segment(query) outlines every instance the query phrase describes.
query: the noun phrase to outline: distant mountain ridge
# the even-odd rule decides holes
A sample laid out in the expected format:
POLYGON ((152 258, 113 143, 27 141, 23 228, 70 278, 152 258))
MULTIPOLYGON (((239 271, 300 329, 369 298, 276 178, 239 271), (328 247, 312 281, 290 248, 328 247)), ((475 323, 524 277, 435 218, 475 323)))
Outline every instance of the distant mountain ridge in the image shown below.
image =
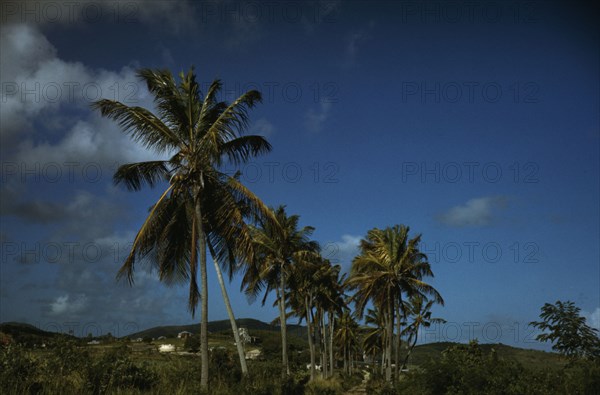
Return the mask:
MULTIPOLYGON (((0 324, 0 331, 10 335, 16 340, 23 338, 33 337, 42 338, 50 338, 58 336, 65 336, 72 337, 71 335, 62 333, 44 331, 30 324, 17 322, 6 322, 0 324)), ((120 337, 124 338, 127 337, 133 338, 144 337, 157 338, 161 336, 170 337, 176 337, 178 333, 185 331, 196 333, 200 333, 200 324, 158 326, 150 328, 120 337)), ((251 318, 236 319, 237 326, 247 328, 249 332, 256 331, 266 331, 279 332, 279 326, 270 324, 251 318)), ((218 321, 209 321, 208 326, 209 332, 214 333, 224 331, 231 331, 230 320, 220 320, 218 321)), ((306 336, 306 327, 301 325, 287 324, 288 333, 293 336, 306 336)))
MULTIPOLYGON (((126 336, 132 338, 144 337, 157 338, 162 336, 169 337, 176 337, 179 332, 186 331, 196 334, 200 332, 200 324, 194 324, 171 326, 161 326, 149 328, 126 336)), ((280 332, 280 326, 270 324, 251 318, 236 319, 237 327, 247 328, 249 332, 256 331, 267 331, 280 332)), ((208 331, 212 333, 226 331, 231 331, 231 325, 229 320, 220 320, 218 321, 210 321, 208 324, 208 331)), ((289 335, 305 336, 306 332, 306 327, 300 325, 288 324, 287 327, 289 335)))

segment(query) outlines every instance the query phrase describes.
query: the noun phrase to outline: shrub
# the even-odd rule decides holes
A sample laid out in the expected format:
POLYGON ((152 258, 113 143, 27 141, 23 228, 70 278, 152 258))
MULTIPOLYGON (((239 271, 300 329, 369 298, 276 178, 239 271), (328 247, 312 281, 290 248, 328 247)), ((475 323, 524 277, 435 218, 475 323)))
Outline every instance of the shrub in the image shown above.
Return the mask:
MULTIPOLYGON (((398 392, 403 393, 430 394, 551 394, 597 394, 597 388, 600 388, 600 365, 597 361, 579 360, 572 363, 561 369, 555 369, 543 371, 533 371, 523 368, 518 362, 500 359, 494 351, 485 355, 475 341, 468 345, 459 345, 451 347, 442 353, 442 357, 436 360, 431 360, 418 369, 407 374, 397 385, 398 392)), ((385 393, 378 390, 374 387, 372 393, 385 393)))
POLYGON ((2 386, 2 393, 21 393, 36 392, 40 389, 41 385, 36 379, 39 369, 39 365, 29 352, 20 345, 11 344, 7 347, 0 348, 0 382, 2 386))
POLYGON ((158 381, 158 376, 144 363, 140 366, 135 365, 130 358, 130 353, 126 346, 116 348, 107 352, 98 360, 89 366, 87 381, 87 387, 92 393, 97 394, 105 393, 109 390, 122 389, 128 389, 147 390, 152 388, 158 381))
POLYGON ((343 390, 342 386, 337 380, 333 379, 317 379, 308 383, 305 388, 305 395, 334 395, 341 394, 343 390))
POLYGON ((196 353, 200 350, 200 336, 198 335, 194 335, 186 338, 184 344, 184 348, 188 351, 196 353))

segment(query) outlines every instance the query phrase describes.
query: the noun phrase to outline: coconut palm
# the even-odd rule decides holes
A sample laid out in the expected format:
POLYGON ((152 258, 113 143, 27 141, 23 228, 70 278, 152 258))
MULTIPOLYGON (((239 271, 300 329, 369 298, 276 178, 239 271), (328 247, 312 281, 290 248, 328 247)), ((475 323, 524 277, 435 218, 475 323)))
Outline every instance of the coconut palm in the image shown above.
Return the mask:
POLYGON ((417 342, 419 329, 422 327, 429 328, 432 324, 443 323, 447 322, 444 319, 431 317, 432 313, 430 310, 435 302, 434 300, 428 300, 419 294, 415 294, 410 298, 408 303, 405 303, 405 313, 413 322, 405 328, 404 333, 408 335, 408 349, 402 367, 405 368, 408 362, 410 356, 417 342))
POLYGON ((314 380, 316 376, 316 340, 320 333, 318 329, 319 321, 315 310, 317 307, 317 300, 319 293, 323 288, 323 284, 326 283, 331 264, 328 260, 323 259, 320 255, 311 254, 305 255, 303 259, 297 261, 293 267, 289 277, 289 286, 292 291, 288 295, 288 302, 292 313, 300 319, 299 323, 305 318, 307 326, 307 333, 310 355, 310 381, 314 380))
MULTIPOLYGON (((386 380, 391 382, 392 370, 391 363, 392 355, 394 323, 398 316, 397 328, 396 347, 399 347, 400 333, 400 323, 403 295, 409 297, 416 294, 420 294, 431 297, 437 302, 443 304, 443 299, 434 287, 423 281, 423 277, 434 277, 426 256, 417 249, 422 236, 419 235, 412 239, 408 237, 409 227, 397 225, 382 230, 377 228, 370 230, 365 239, 361 240, 360 247, 360 254, 353 259, 350 275, 347 281, 348 288, 356 290, 353 296, 360 317, 369 301, 382 312, 385 325, 385 342, 384 355, 386 380)), ((399 362, 399 356, 397 351, 396 356, 396 369, 399 362)))
POLYGON ((344 309, 338 318, 335 333, 335 339, 337 344, 342 350, 343 367, 344 373, 349 374, 350 370, 351 351, 358 343, 359 331, 359 327, 354 316, 349 309, 344 309))
POLYGON ((165 186, 165 190, 153 206, 135 238, 130 252, 118 274, 118 278, 126 277, 132 285, 136 262, 149 262, 157 269, 160 280, 169 283, 186 282, 189 286, 188 306, 194 316, 199 300, 201 303, 201 387, 208 389, 208 316, 207 249, 210 251, 235 336, 243 373, 247 372, 242 345, 224 284, 219 262, 232 274, 236 267, 236 258, 244 258, 252 254, 250 231, 246 221, 259 216, 269 216, 267 209, 255 195, 240 183, 238 174, 228 175, 221 169, 230 164, 238 165, 271 150, 270 144, 261 136, 242 135, 248 125, 247 111, 262 99, 258 91, 248 91, 230 104, 218 100, 217 96, 222 86, 219 80, 213 82, 203 97, 192 68, 186 75, 181 72, 179 84, 168 70, 141 69, 138 74, 154 98, 155 112, 141 107, 129 106, 115 100, 100 100, 91 105, 104 116, 114 120, 135 140, 160 154, 169 154, 170 159, 126 164, 119 167, 114 176, 115 184, 124 183, 128 189, 138 191, 144 186, 165 186), (200 271, 200 288, 197 283, 198 267, 200 271))
POLYGON ((299 215, 286 215, 285 206, 280 206, 273 211, 274 221, 263 221, 259 226, 252 228, 252 234, 255 253, 250 262, 246 267, 241 286, 252 299, 264 291, 263 306, 269 293, 275 289, 276 301, 278 306, 282 346, 282 376, 290 374, 288 358, 286 312, 286 304, 287 278, 293 264, 307 255, 316 254, 319 248, 318 243, 309 239, 315 228, 308 226, 299 228, 299 215))
POLYGON ((341 266, 337 265, 331 265, 330 261, 325 259, 323 262, 324 266, 320 272, 320 280, 317 285, 315 293, 316 322, 320 340, 321 360, 321 364, 323 371, 323 375, 326 377, 333 373, 333 352, 332 341, 334 326, 334 317, 336 313, 341 314, 346 305, 344 300, 343 277, 340 279, 341 266), (325 322, 328 317, 329 331, 325 322), (329 365, 327 359, 330 358, 329 365))
MULTIPOLYGON (((365 325, 362 329, 363 335, 362 341, 363 339, 362 347, 366 354, 371 356, 372 361, 375 362, 378 354, 381 353, 382 358, 384 357, 385 342, 387 338, 386 333, 385 317, 379 309, 367 309, 367 313, 365 315, 365 325)), ((384 361, 382 360, 380 367, 383 373, 384 365, 384 361)))

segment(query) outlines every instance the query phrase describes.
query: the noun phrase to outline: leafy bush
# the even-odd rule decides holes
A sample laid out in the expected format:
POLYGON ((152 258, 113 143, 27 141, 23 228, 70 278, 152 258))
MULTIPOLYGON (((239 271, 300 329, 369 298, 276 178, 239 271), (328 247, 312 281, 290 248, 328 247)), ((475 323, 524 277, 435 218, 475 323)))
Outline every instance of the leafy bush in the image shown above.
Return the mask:
POLYGON ((336 395, 342 393, 343 389, 341 385, 337 380, 333 379, 316 379, 306 385, 305 390, 305 395, 336 395))
POLYGON ((100 394, 105 393, 109 390, 120 389, 128 389, 147 390, 152 388, 159 381, 157 376, 144 362, 140 367, 131 362, 129 349, 125 345, 107 352, 98 360, 89 366, 88 373, 87 388, 94 394, 100 394))
POLYGON ((184 348, 188 351, 196 353, 200 350, 200 336, 198 335, 194 335, 186 338, 184 344, 184 348))
MULTIPOLYGON (((493 350, 488 354, 484 354, 476 342, 472 342, 468 345, 457 345, 449 348, 443 353, 441 358, 427 362, 422 368, 407 374, 397 385, 397 391, 403 393, 430 394, 580 394, 597 394, 597 388, 600 388, 600 364, 596 361, 580 360, 568 365, 563 369, 556 369, 544 371, 534 371, 523 368, 520 364, 514 361, 500 359, 493 350)), ((373 393, 387 393, 373 388, 373 393)))
POLYGON ((7 347, 0 348, 0 382, 2 386, 2 393, 24 393, 35 392, 40 388, 41 384, 37 382, 37 376, 39 368, 37 361, 32 357, 31 353, 26 350, 20 345, 11 344, 7 347))

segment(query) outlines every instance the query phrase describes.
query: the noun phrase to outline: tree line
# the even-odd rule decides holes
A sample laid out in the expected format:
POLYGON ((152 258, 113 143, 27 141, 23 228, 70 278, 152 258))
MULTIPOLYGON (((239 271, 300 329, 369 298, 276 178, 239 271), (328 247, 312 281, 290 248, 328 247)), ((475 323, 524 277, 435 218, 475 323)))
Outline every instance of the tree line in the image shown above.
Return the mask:
POLYGON ((309 226, 300 227, 300 216, 286 213, 285 206, 269 207, 241 181, 241 173, 224 170, 248 163, 251 159, 269 152, 272 147, 263 136, 245 134, 249 124, 248 111, 261 101, 261 93, 252 89, 230 103, 219 99, 222 82, 216 79, 203 94, 192 67, 187 73, 180 73, 178 81, 169 70, 140 69, 137 75, 146 85, 154 100, 154 110, 124 104, 118 101, 103 99, 92 104, 102 115, 115 121, 134 140, 160 155, 168 154, 168 159, 125 164, 119 167, 114 175, 114 182, 136 192, 146 187, 164 188, 160 198, 153 204, 135 237, 131 251, 116 276, 133 284, 136 264, 150 264, 156 271, 161 281, 170 284, 184 284, 189 290, 187 305, 193 316, 200 309, 201 387, 209 388, 208 309, 208 253, 213 263, 235 339, 242 375, 248 374, 243 346, 225 284, 224 274, 230 278, 238 272, 242 277, 242 289, 251 301, 262 296, 262 304, 274 293, 282 342, 281 377, 290 376, 286 322, 294 317, 306 323, 310 357, 310 378, 315 379, 318 365, 324 377, 331 377, 341 358, 343 371, 350 374, 357 361, 367 358, 377 363, 387 382, 398 379, 418 338, 419 329, 443 320, 431 317, 433 304, 445 304, 442 296, 428 281, 434 274, 425 254, 419 250, 421 235, 410 235, 409 226, 401 225, 370 229, 360 242, 358 255, 352 260, 349 275, 322 256, 319 244, 310 238, 315 229, 309 226), (402 336, 405 340, 406 352, 401 356, 402 336), (363 318, 366 326, 358 324, 363 318))

